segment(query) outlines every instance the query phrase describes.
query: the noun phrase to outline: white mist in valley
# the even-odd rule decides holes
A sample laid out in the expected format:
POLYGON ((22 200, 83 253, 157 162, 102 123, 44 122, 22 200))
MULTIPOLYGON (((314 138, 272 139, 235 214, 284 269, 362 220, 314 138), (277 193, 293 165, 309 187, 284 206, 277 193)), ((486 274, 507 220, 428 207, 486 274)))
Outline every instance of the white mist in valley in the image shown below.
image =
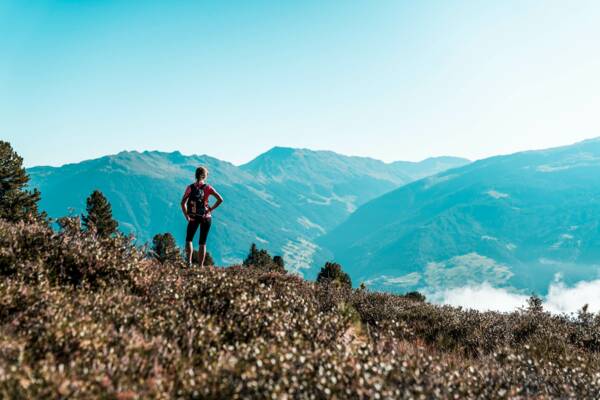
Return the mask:
MULTIPOLYGON (((508 312, 516 310, 521 307, 526 307, 529 296, 510 288, 502 288, 494 287, 486 282, 481 284, 448 289, 426 294, 432 302, 482 311, 493 311, 508 312)), ((549 286, 547 294, 543 299, 544 310, 557 314, 564 313, 577 313, 584 305, 588 305, 588 312, 600 312, 600 279, 591 281, 582 281, 570 286, 559 280, 555 281, 549 286)))

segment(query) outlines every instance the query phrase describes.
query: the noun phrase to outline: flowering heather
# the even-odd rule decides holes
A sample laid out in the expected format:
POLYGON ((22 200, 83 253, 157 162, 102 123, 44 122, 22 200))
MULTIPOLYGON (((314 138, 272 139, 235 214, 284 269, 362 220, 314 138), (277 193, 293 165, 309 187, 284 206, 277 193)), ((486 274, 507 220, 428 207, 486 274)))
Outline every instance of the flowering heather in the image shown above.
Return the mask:
POLYGON ((507 314, 491 312, 486 313, 436 306, 407 297, 350 289, 342 285, 310 283, 294 276, 242 266, 227 268, 185 269, 180 261, 160 263, 134 247, 129 239, 121 236, 97 238, 93 232, 80 232, 76 220, 65 220, 63 231, 55 232, 43 225, 0 222, 0 398, 109 398, 121 399, 154 398, 275 398, 279 399, 370 398, 594 398, 600 397, 600 317, 583 311, 576 317, 551 315, 536 307, 507 314))

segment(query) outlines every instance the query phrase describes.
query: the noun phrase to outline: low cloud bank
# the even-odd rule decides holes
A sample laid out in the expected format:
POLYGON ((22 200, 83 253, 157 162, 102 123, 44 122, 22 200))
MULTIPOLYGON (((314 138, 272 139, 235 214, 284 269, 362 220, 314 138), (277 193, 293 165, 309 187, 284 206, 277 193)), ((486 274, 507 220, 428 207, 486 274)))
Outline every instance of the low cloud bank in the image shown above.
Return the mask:
MULTIPOLYGON (((483 284, 450 289, 428 294, 428 298, 435 303, 444 304, 483 311, 498 311, 507 312, 515 310, 520 307, 526 307, 528 296, 508 288, 496 288, 487 283, 483 284)), ((563 282, 558 281, 550 285, 547 295, 544 299, 544 309, 553 313, 575 313, 587 304, 589 312, 600 312, 600 280, 582 281, 570 287, 566 286, 563 282)))
POLYGON ((593 281, 583 281, 570 288, 565 286, 561 281, 550 286, 547 298, 545 305, 548 310, 555 312, 574 312, 580 309, 583 305, 588 304, 590 312, 600 312, 600 279, 593 281))

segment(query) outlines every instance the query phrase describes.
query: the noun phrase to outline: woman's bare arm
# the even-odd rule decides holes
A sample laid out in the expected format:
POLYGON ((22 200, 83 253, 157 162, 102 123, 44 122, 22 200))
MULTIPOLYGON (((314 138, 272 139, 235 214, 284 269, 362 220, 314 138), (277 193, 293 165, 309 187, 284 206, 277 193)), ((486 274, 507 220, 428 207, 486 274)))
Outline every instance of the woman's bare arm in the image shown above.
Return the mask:
POLYGON ((213 206, 211 207, 209 207, 209 212, 214 210, 222 204, 223 200, 222 196, 217 192, 213 189, 212 194, 217 200, 213 206))
POLYGON ((187 210, 187 200, 190 194, 189 188, 187 188, 185 193, 181 201, 181 208, 185 218, 188 222, 190 219, 187 210))

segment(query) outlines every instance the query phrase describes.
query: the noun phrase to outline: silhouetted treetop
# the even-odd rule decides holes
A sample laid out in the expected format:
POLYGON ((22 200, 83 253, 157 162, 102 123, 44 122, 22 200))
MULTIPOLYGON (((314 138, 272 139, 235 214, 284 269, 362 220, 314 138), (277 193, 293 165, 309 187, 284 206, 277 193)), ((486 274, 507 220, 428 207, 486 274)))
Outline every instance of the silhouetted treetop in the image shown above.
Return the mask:
POLYGON ((340 264, 332 262, 327 262, 320 271, 317 277, 317 283, 331 283, 336 282, 351 289, 352 285, 350 276, 342 270, 342 266, 340 264))
POLYGON ((175 262, 180 256, 180 251, 176 244, 175 240, 172 234, 167 232, 162 234, 157 234, 153 237, 152 246, 152 256, 162 263, 169 262, 175 262))
POLYGON ((40 217, 37 206, 40 199, 40 192, 36 189, 29 191, 25 189, 29 181, 29 178, 22 164, 23 160, 13 149, 9 142, 0 141, 0 218, 13 222, 40 217))
POLYGON ((95 190, 86 200, 86 209, 87 215, 82 215, 83 226, 84 225, 86 229, 95 229, 99 236, 106 237, 116 233, 118 225, 117 221, 113 219, 111 206, 109 202, 103 194, 99 190, 95 190))

